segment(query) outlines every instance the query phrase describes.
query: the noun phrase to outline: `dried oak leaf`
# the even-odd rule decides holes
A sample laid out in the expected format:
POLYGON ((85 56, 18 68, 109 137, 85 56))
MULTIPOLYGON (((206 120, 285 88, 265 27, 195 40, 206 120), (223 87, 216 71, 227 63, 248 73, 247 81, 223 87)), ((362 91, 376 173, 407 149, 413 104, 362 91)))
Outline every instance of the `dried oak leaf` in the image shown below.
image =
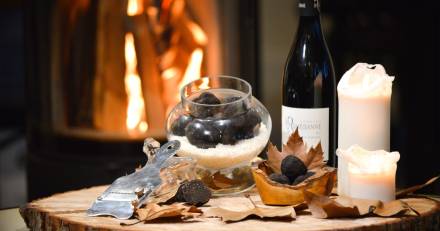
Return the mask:
POLYGON ((305 165, 307 166, 308 170, 314 170, 319 169, 325 165, 323 154, 324 154, 322 149, 321 142, 319 142, 314 149, 313 146, 309 151, 306 157, 306 161, 304 161, 305 165))
POLYGON ((359 209, 352 207, 347 207, 340 204, 326 196, 320 196, 316 194, 307 191, 303 191, 304 197, 309 209, 311 212, 313 217, 320 218, 348 217, 354 217, 359 216, 359 209))
POLYGON ((327 196, 318 195, 308 191, 304 191, 304 197, 313 217, 320 218, 332 218, 355 217, 359 217, 367 215, 375 215, 384 217, 388 217, 403 213, 411 212, 412 209, 404 202, 399 200, 390 201, 385 203, 377 200, 371 200, 357 199, 342 197, 331 198, 327 196))
POLYGON ((283 159, 287 156, 285 153, 281 152, 279 152, 277 148, 271 143, 269 141, 267 155, 268 158, 267 163, 270 168, 275 172, 277 173, 281 173, 281 163, 283 159))
POLYGON ((153 220, 158 218, 173 217, 180 217, 181 219, 185 219, 197 217, 201 215, 202 211, 196 207, 187 205, 183 203, 174 203, 170 205, 159 205, 155 203, 149 203, 143 208, 137 209, 135 213, 137 218, 141 221, 148 221, 153 220))
POLYGON ((252 215, 259 216, 257 217, 263 218, 267 217, 274 218, 290 218, 292 219, 296 217, 295 209, 291 206, 263 206, 257 205, 252 201, 250 197, 248 197, 252 204, 253 208, 248 208, 244 210, 233 210, 225 208, 220 207, 216 207, 206 210, 204 214, 207 217, 220 217, 224 221, 239 221, 244 219, 252 215))
POLYGON ((406 196, 409 194, 414 193, 414 192, 423 188, 431 184, 440 178, 440 174, 439 176, 434 177, 430 179, 426 182, 423 184, 413 186, 406 189, 401 190, 397 192, 396 193, 396 198, 401 198, 406 196))
POLYGON ((320 168, 325 165, 323 155, 322 147, 320 141, 315 147, 311 147, 309 151, 307 146, 304 142, 297 129, 289 137, 287 143, 283 145, 281 153, 273 144, 269 143, 268 148, 267 154, 268 158, 267 162, 270 167, 277 173, 281 173, 280 167, 282 161, 285 157, 289 155, 293 155, 297 157, 303 161, 306 166, 308 170, 315 170, 320 168))
POLYGON ((180 175, 185 172, 188 167, 188 163, 179 163, 160 170, 161 185, 154 190, 149 197, 147 203, 154 203, 158 204, 167 201, 175 196, 177 192, 181 182, 186 178, 180 175))
POLYGON ((373 213, 379 216, 384 217, 388 217, 396 215, 400 213, 407 212, 413 212, 417 215, 419 215, 419 213, 408 205, 408 204, 400 200, 395 200, 385 203, 381 203, 374 209, 373 213))
POLYGON ((206 185, 212 189, 217 190, 231 187, 232 186, 237 184, 238 183, 236 180, 228 178, 219 172, 215 172, 212 176, 204 176, 202 180, 206 185))

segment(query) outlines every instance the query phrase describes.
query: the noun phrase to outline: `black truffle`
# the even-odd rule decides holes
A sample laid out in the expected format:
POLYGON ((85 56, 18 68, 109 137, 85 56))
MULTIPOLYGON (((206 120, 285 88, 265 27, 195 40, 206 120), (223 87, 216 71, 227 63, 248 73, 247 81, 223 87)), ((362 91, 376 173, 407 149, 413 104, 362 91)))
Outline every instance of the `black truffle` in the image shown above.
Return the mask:
POLYGON ((229 119, 216 119, 212 121, 212 125, 218 129, 221 133, 222 134, 221 143, 224 144, 235 144, 237 141, 234 136, 234 131, 232 127, 232 121, 229 119))
POLYGON ((205 118, 213 116, 218 112, 219 108, 215 106, 209 106, 212 105, 216 105, 221 103, 221 101, 213 94, 208 92, 204 92, 192 101, 198 104, 195 104, 191 105, 190 110, 191 115, 198 118, 205 118), (200 104, 202 105, 197 105, 200 104))
POLYGON ((188 124, 193 120, 193 117, 184 114, 180 116, 175 120, 174 120, 171 126, 171 130, 174 135, 183 136, 185 135, 185 129, 188 124))
POLYGON ((244 114, 238 117, 239 118, 241 119, 237 120, 236 133, 236 139, 240 140, 253 138, 255 135, 256 130, 260 127, 261 119, 259 115, 256 111, 251 109, 244 114))
POLYGON ((237 96, 231 96, 224 99, 223 98, 223 103, 228 103, 227 105, 223 106, 222 111, 222 116, 228 118, 235 116, 247 110, 246 106, 244 102, 235 102, 241 99, 243 97, 237 96))
POLYGON ((245 115, 247 123, 248 128, 252 129, 259 124, 260 124, 261 120, 261 118, 257 111, 250 109, 245 115))
POLYGON ((306 174, 298 176, 292 183, 292 185, 296 185, 302 182, 306 179, 315 174, 314 172, 307 172, 306 174))
POLYGON ((240 140, 253 138, 257 129, 259 128, 261 122, 261 118, 255 110, 250 110, 245 113, 233 117, 228 119, 228 125, 222 131, 222 144, 234 144, 240 140))
POLYGON ((203 92, 196 98, 192 101, 201 104, 206 104, 211 105, 220 104, 221 102, 215 95, 209 92, 203 92))
POLYGON ((290 184, 290 181, 288 177, 284 175, 276 173, 273 173, 269 175, 269 178, 273 181, 283 184, 290 184))
POLYGON ((281 163, 281 172, 289 178, 290 182, 294 182, 295 180, 298 176, 306 174, 307 170, 307 168, 303 162, 297 157, 292 155, 289 155, 283 159, 281 163))
POLYGON ((180 202, 185 202, 192 205, 199 206, 200 206, 208 202, 211 197, 211 193, 210 189, 206 187, 202 181, 198 180, 190 180, 192 181, 187 181, 182 183, 179 188, 174 198, 175 201, 180 202))
POLYGON ((205 120, 195 119, 186 126, 185 130, 185 134, 189 142, 197 147, 205 149, 215 147, 221 140, 221 132, 217 128, 212 125, 210 121, 205 120))
POLYGON ((223 103, 230 103, 241 99, 243 97, 239 96, 228 96, 230 97, 226 97, 223 99, 223 103))

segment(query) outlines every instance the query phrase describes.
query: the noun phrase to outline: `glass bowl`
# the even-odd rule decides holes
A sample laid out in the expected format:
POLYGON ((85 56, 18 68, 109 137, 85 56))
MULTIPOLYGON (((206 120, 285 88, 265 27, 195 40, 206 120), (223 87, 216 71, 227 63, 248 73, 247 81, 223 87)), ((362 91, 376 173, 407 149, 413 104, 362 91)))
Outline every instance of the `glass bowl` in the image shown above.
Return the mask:
POLYGON ((203 77, 184 86, 181 90, 181 102, 174 107, 167 119, 167 140, 179 140, 182 144, 177 153, 180 156, 188 156, 194 158, 197 162, 196 171, 199 178, 217 195, 231 194, 245 191, 254 185, 251 170, 251 161, 260 154, 268 142, 272 125, 271 119, 267 110, 257 99, 252 96, 252 89, 249 83, 239 78, 226 76, 217 76, 213 77, 203 77))

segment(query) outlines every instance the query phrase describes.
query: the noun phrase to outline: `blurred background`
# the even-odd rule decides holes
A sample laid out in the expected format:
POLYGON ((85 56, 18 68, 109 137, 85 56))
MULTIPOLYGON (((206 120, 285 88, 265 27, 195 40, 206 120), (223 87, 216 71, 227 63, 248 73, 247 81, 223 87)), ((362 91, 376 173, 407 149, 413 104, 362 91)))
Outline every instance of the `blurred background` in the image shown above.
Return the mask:
MULTIPOLYGON (((58 0, 0 1, 0 191, 0 208, 16 207, 27 201, 59 192, 100 184, 109 184, 116 177, 130 172, 145 160, 141 151, 142 139, 148 135, 165 142, 164 121, 167 112, 176 102, 177 89, 186 81, 205 75, 220 74, 238 76, 252 83, 256 95, 270 111, 274 124, 271 141, 280 145, 280 116, 282 70, 298 25, 297 0, 151 0, 80 0, 76 1, 58 0), (131 101, 130 91, 142 90, 146 105, 134 122, 127 122, 127 103, 131 101), (127 70, 132 62, 138 62, 137 69, 127 70), (134 74, 136 80, 130 81, 127 74, 134 74), (134 57, 126 55, 134 47, 134 57)), ((342 0, 337 1, 321 0, 321 7, 323 28, 333 59, 338 78, 357 62, 382 63, 389 74, 396 77, 393 86, 392 109, 391 148, 401 153, 397 178, 398 187, 405 187, 420 183, 440 173, 437 148, 440 143, 440 97, 438 93, 440 57, 440 24, 439 7, 427 0, 417 1, 342 0)), ((440 195, 440 185, 438 182, 422 192, 440 195)))

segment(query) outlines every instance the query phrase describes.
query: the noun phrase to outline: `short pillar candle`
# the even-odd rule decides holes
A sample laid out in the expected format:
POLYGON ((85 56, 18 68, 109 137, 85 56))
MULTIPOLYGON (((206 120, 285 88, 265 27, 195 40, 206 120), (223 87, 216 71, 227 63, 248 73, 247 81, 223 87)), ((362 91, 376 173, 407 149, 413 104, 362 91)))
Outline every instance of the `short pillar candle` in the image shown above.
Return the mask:
POLYGON ((364 149, 357 145, 355 145, 345 150, 339 149, 337 151, 338 158, 344 158, 347 168, 343 175, 338 175, 338 184, 341 183, 342 190, 346 192, 346 196, 363 199, 380 200, 385 202, 395 200, 395 178, 397 167, 397 163, 400 157, 399 152, 388 152, 384 150, 369 151, 364 149))

